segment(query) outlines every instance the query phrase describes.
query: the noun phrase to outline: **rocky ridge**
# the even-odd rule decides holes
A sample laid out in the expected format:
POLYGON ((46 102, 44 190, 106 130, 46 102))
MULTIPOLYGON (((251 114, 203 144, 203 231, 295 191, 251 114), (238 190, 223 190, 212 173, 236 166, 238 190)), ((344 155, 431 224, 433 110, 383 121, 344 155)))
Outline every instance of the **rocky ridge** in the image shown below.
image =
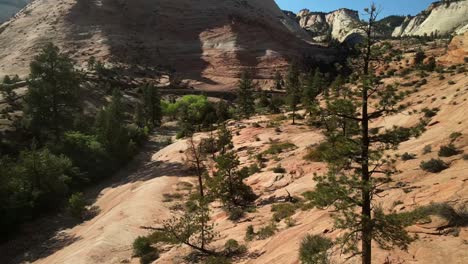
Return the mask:
POLYGON ((392 34, 393 37, 407 36, 442 35, 453 34, 451 33, 461 34, 468 29, 468 0, 462 0, 460 1, 455 1, 447 3, 440 2, 436 2, 432 4, 425 10, 416 16, 414 17, 407 17, 401 26, 397 27, 392 34))
POLYGON ((334 39, 343 42, 349 34, 353 32, 356 26, 359 22, 359 15, 357 11, 346 9, 340 9, 329 13, 317 12, 312 12, 307 9, 302 9, 297 15, 300 26, 305 29, 311 34, 315 41, 324 41, 328 39, 334 39))
POLYGON ((293 58, 308 54, 318 60, 329 61, 334 58, 333 51, 308 44, 309 36, 292 20, 283 13, 273 0, 253 0, 249 1, 235 0, 224 1, 206 0, 197 1, 185 0, 174 1, 170 0, 152 1, 148 0, 116 1, 109 0, 76 2, 76 0, 36 0, 16 15, 17 16, 0 27, 0 46, 4 47, 0 52, 0 75, 9 74, 27 75, 29 63, 44 43, 52 41, 70 55, 79 63, 84 64, 92 56, 100 60, 129 69, 129 73, 142 72, 147 75, 155 74, 150 69, 157 67, 165 67, 177 72, 183 78, 191 81, 190 85, 196 88, 207 89, 232 89, 241 70, 251 67, 256 73, 256 78, 264 84, 271 80, 276 69, 286 69, 288 62, 293 58))

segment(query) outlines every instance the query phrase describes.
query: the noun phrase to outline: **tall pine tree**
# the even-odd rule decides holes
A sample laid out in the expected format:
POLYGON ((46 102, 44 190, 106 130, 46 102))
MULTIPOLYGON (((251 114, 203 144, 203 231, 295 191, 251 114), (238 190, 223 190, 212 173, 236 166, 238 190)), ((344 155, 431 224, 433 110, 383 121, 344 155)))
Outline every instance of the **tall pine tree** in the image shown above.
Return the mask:
POLYGON ((360 77, 360 85, 348 91, 348 95, 330 99, 323 111, 327 113, 328 118, 337 118, 353 124, 355 129, 350 131, 342 130, 338 126, 328 129, 326 147, 321 154, 323 160, 327 161, 329 165, 329 171, 326 175, 314 177, 317 182, 315 190, 308 196, 314 204, 320 208, 331 206, 336 210, 335 219, 335 227, 346 231, 338 240, 338 244, 343 248, 345 253, 360 254, 362 264, 370 264, 372 259, 372 241, 376 242, 381 248, 388 249, 395 246, 405 249, 412 240, 404 229, 404 224, 396 214, 386 214, 375 200, 378 195, 378 187, 391 181, 391 177, 396 171, 393 160, 384 155, 386 150, 395 148, 403 139, 398 135, 402 131, 400 127, 384 131, 368 128, 372 121, 380 117, 396 113, 398 109, 397 105, 401 97, 397 92, 396 87, 391 85, 383 85, 379 79, 375 77, 374 70, 379 65, 378 57, 385 52, 384 45, 379 45, 374 37, 378 9, 373 5, 366 11, 369 17, 368 21, 362 29, 366 37, 358 57, 352 62, 360 77), (370 105, 369 98, 374 94, 378 99, 370 105))
POLYGON ((298 105, 299 105, 301 101, 302 93, 300 78, 300 73, 298 67, 294 62, 289 68, 286 78, 286 84, 287 96, 288 104, 292 112, 293 124, 295 124, 296 113, 298 109, 298 105))
POLYGON ((244 117, 248 118, 255 113, 255 106, 254 91, 256 86, 247 70, 242 72, 241 77, 238 83, 237 98, 237 102, 239 106, 240 114, 244 117))
POLYGON ((63 132, 70 127, 73 123, 74 118, 80 109, 79 91, 80 87, 80 75, 74 68, 72 60, 64 54, 60 53, 59 48, 50 43, 48 43, 39 55, 31 62, 30 67, 31 72, 28 81, 29 88, 25 97, 24 120, 26 125, 33 133, 38 140, 49 139, 52 133, 55 140, 59 140, 63 132))
POLYGON ((158 89, 153 85, 147 84, 142 87, 143 100, 143 106, 144 114, 146 121, 146 123, 154 127, 159 126, 161 122, 162 116, 161 100, 158 89))

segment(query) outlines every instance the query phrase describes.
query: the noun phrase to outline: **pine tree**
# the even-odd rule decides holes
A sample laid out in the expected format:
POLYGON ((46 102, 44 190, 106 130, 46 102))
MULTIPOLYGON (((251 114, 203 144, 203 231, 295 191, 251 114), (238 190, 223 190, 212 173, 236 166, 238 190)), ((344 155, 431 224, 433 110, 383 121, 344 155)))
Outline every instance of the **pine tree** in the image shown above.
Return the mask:
POLYGON ((234 152, 228 152, 225 154, 221 154, 215 159, 216 163, 216 172, 208 180, 208 186, 213 197, 220 199, 228 210, 231 210, 237 207, 245 207, 252 203, 256 198, 256 196, 250 187, 243 182, 249 175, 248 168, 239 169, 240 162, 237 156, 234 152))
POLYGON ((80 110, 79 90, 80 86, 80 75, 74 68, 73 62, 65 54, 61 54, 58 48, 52 44, 47 44, 39 55, 35 57, 30 66, 31 73, 28 80, 29 89, 25 97, 25 101, 24 118, 26 126, 31 129, 38 140, 47 137, 51 131, 57 140, 59 140, 63 132, 72 125, 75 116, 80 110))
POLYGON ((137 103, 135 109, 134 121, 137 126, 140 127, 140 128, 145 126, 146 124, 143 109, 142 105, 139 103, 137 103))
POLYGON ((278 90, 282 90, 283 88, 284 82, 283 77, 282 77, 280 72, 276 70, 274 79, 275 81, 275 89, 278 90))
POLYGON ((147 84, 142 87, 143 99, 143 106, 146 123, 154 127, 160 125, 162 117, 161 99, 158 90, 154 85, 147 84))
POLYGON ((255 104, 254 97, 253 93, 256 85, 254 83, 250 75, 247 70, 242 72, 241 77, 238 84, 237 96, 237 100, 239 107, 240 114, 244 117, 248 118, 255 113, 255 104))
POLYGON ((322 88, 322 77, 320 72, 318 68, 317 68, 314 73, 310 72, 305 81, 305 85, 303 91, 302 102, 304 106, 311 116, 313 112, 315 112, 318 105, 317 97, 320 93, 322 88))
POLYGON ((217 146, 220 151, 221 154, 225 154, 228 148, 230 148, 232 145, 232 135, 230 131, 228 129, 226 125, 224 123, 219 126, 217 134, 218 138, 217 142, 217 146))
POLYGON ((293 121, 292 124, 295 124, 296 112, 298 109, 298 105, 301 101, 302 93, 300 80, 300 76, 299 70, 296 64, 291 64, 288 71, 286 78, 286 87, 287 93, 288 103, 292 112, 293 121))
POLYGON ((14 83, 12 79, 7 75, 6 75, 3 80, 3 82, 4 83, 0 84, 0 92, 4 98, 6 102, 7 103, 11 105, 15 104, 16 94, 12 85, 14 83))
POLYGON ((390 181, 392 176, 396 171, 393 160, 384 156, 384 151, 396 147, 402 138, 397 136, 401 128, 395 128, 385 131, 369 128, 370 122, 380 117, 396 113, 396 106, 401 98, 398 94, 394 85, 383 85, 373 72, 377 65, 376 54, 382 54, 382 45, 375 45, 374 32, 376 19, 378 14, 377 8, 373 4, 370 9, 365 9, 369 16, 368 23, 363 27, 366 37, 358 59, 353 61, 354 69, 360 73, 361 85, 351 91, 349 97, 331 99, 324 110, 331 118, 342 118, 357 125, 355 133, 342 132, 332 128, 327 134, 326 147, 321 155, 329 164, 329 171, 326 175, 314 177, 317 182, 315 190, 308 196, 314 204, 320 208, 332 206, 336 209, 335 222, 335 228, 347 230, 338 240, 338 244, 343 248, 345 253, 360 254, 363 264, 370 264, 372 257, 372 241, 376 241, 381 248, 388 249, 395 246, 406 249, 411 240, 404 228, 404 223, 393 214, 385 214, 382 208, 372 202, 378 194, 377 187, 390 181), (372 94, 378 97, 378 103, 370 105, 368 100, 372 94))
POLYGON ((129 147, 130 140, 128 135, 128 131, 125 125, 125 110, 122 103, 122 94, 118 89, 114 89, 110 104, 100 111, 96 120, 96 126, 98 138, 106 147, 108 152, 119 161, 126 161, 129 157, 131 155, 129 147))

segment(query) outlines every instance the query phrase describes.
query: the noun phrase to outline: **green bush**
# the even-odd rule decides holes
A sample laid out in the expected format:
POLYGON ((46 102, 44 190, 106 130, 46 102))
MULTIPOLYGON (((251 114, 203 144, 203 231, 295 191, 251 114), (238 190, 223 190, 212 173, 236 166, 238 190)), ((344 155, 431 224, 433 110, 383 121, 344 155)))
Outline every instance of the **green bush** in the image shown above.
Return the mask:
POLYGON ((257 164, 254 164, 250 165, 248 169, 249 169, 249 175, 252 175, 257 173, 261 171, 261 170, 257 164))
POLYGON ((232 221, 236 221, 244 217, 245 213, 243 209, 244 208, 239 207, 235 207, 229 210, 229 215, 228 219, 232 221))
POLYGON ((246 230, 245 240, 248 241, 252 241, 254 238, 256 234, 254 230, 254 227, 251 225, 249 225, 246 230))
POLYGON ((281 166, 279 163, 277 166, 272 169, 274 173, 286 173, 286 170, 282 167, 281 166))
POLYGON ((141 257, 153 251, 153 249, 151 246, 151 242, 149 238, 148 237, 140 236, 136 238, 133 243, 133 252, 135 256, 137 256, 141 257))
POLYGON ((438 154, 441 157, 450 157, 456 155, 457 155, 461 152, 452 144, 448 144, 450 145, 442 146, 441 146, 439 151, 438 154))
POLYGON ((259 229, 259 230, 257 233, 258 238, 262 240, 272 236, 276 233, 277 229, 276 223, 272 222, 271 223, 259 229))
POLYGON ((224 248, 224 254, 229 257, 241 255, 246 253, 247 252, 247 248, 243 245, 240 245, 237 240, 232 239, 230 239, 225 243, 224 248))
POLYGON ((430 145, 426 145, 423 149, 423 154, 427 154, 431 152, 432 152, 432 146, 430 145))
POLYGON ((272 212, 274 212, 273 216, 273 220, 277 222, 280 222, 281 220, 291 216, 295 213, 296 209, 296 206, 290 203, 282 203, 280 204, 274 204, 271 209, 272 212))
POLYGON ((404 161, 411 160, 416 158, 416 154, 405 152, 401 157, 402 160, 404 161))
POLYGON ((83 215, 86 210, 86 202, 84 198, 83 193, 76 193, 72 195, 71 195, 68 201, 68 207, 70 212, 72 216, 78 219, 82 219, 83 215))
POLYGON ((420 165, 421 168, 425 171, 433 173, 437 173, 442 171, 448 168, 449 167, 446 163, 439 159, 432 159, 428 161, 422 161, 420 165))
POLYGON ((424 117, 429 118, 436 116, 438 111, 440 110, 438 108, 428 109, 430 108, 425 108, 423 109, 422 110, 423 114, 424 112, 424 117))
POLYGON ((331 240, 318 235, 308 235, 304 237, 301 243, 299 252, 301 263, 306 264, 326 264, 330 263, 329 260, 329 255, 328 251, 332 248, 333 244, 331 240))
POLYGON ((80 187, 89 182, 94 182, 112 174, 118 167, 113 164, 111 158, 105 148, 94 135, 87 135, 80 132, 71 131, 65 133, 61 142, 58 146, 50 146, 56 152, 62 153, 71 159, 74 165, 78 167, 85 176, 73 180, 72 184, 76 187, 80 187))
POLYGON ((296 146, 292 143, 288 142, 284 142, 282 143, 275 143, 270 146, 270 148, 265 151, 264 150, 264 154, 270 154, 272 155, 279 154, 285 151, 285 150, 289 150, 295 148, 296 146))
POLYGON ((140 264, 149 264, 154 262, 155 260, 159 258, 159 252, 156 250, 154 250, 140 257, 140 264))
POLYGON ((232 262, 227 258, 223 256, 210 256, 202 263, 207 264, 231 264, 232 262))
POLYGON ((458 132, 455 132, 451 133, 449 137, 452 142, 454 141, 463 135, 462 133, 458 132))

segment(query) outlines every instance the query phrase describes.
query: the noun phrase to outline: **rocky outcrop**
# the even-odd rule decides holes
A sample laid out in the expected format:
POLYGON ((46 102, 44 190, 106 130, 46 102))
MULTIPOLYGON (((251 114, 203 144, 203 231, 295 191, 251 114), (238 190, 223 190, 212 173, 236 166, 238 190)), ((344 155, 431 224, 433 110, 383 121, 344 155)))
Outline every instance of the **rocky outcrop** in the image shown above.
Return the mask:
POLYGON ((275 71, 285 69, 290 60, 307 54, 318 60, 331 60, 335 55, 327 49, 310 45, 307 41, 310 37, 298 24, 283 13, 273 0, 197 0, 111 0, 89 1, 63 0, 36 0, 0 30, 0 74, 28 74, 29 63, 43 43, 51 41, 68 53, 79 63, 84 64, 89 57, 93 56, 100 60, 138 72, 144 70, 146 74, 154 74, 149 69, 161 66, 174 69, 182 78, 191 80, 191 86, 206 89, 229 89, 233 88, 241 71, 247 67, 256 70, 256 78, 265 82, 273 77, 275 71))
POLYGON ((312 12, 307 9, 303 9, 297 15, 300 26, 308 31, 316 41, 322 41, 330 39, 334 39, 343 42, 349 34, 353 33, 357 25, 360 22, 358 12, 353 10, 345 9, 340 9, 329 13, 317 12, 312 12))
POLYGON ((14 15, 27 4, 31 0, 0 0, 0 24, 8 20, 8 19, 14 15))
POLYGON ((461 1, 441 2, 437 2, 430 5, 429 8, 414 17, 407 17, 402 25, 396 28, 392 34, 395 37, 404 36, 445 35, 455 33, 461 34, 467 29, 468 19, 468 0, 459 0, 461 1))

